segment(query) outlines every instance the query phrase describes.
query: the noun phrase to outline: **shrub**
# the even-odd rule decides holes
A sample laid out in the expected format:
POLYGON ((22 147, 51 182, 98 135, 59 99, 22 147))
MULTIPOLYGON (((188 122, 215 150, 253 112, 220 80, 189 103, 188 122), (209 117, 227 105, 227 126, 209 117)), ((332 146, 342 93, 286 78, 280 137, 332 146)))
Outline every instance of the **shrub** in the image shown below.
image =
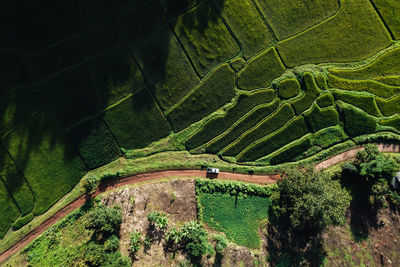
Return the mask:
POLYGON ((238 75, 238 88, 245 90, 253 90, 259 88, 264 88, 269 86, 272 80, 280 76, 285 72, 285 68, 279 58, 278 54, 274 48, 270 48, 256 57, 249 61, 247 67, 242 70, 238 75))
POLYGON ((332 106, 334 102, 334 98, 333 98, 332 94, 328 93, 326 94, 324 94, 317 98, 316 102, 320 108, 325 107, 332 106))
POLYGON ((130 241, 129 246, 132 253, 137 253, 135 252, 139 251, 142 237, 141 236, 141 232, 137 230, 132 231, 134 232, 130 232, 130 241))
POLYGON ((113 235, 107 239, 104 243, 104 250, 107 252, 112 252, 117 251, 120 245, 120 239, 115 235, 113 235))
POLYGON ((345 92, 335 91, 334 94, 336 100, 339 100, 347 103, 359 108, 363 110, 367 113, 373 116, 377 116, 377 117, 381 116, 380 112, 375 101, 374 97, 369 95, 364 95, 345 92))
POLYGON ((306 88, 306 92, 303 96, 296 100, 292 101, 292 104, 296 113, 297 116, 306 110, 307 110, 318 96, 319 95, 321 90, 317 87, 315 80, 312 74, 307 72, 308 73, 304 73, 303 77, 306 88))
POLYGON ((334 107, 330 107, 319 109, 318 105, 314 105, 312 109, 305 113, 304 116, 308 124, 311 128, 312 132, 316 132, 324 128, 325 128, 339 124, 339 115, 335 108, 334 107))
POLYGON ((91 176, 87 176, 82 179, 80 183, 81 187, 85 190, 85 193, 90 194, 95 192, 99 183, 99 182, 95 177, 91 176))
POLYGON ((391 116, 396 114, 400 114, 400 95, 398 95, 388 100, 380 98, 376 98, 377 105, 384 116, 391 116))
POLYGON ((183 242, 185 243, 185 247, 191 257, 200 257, 205 254, 213 254, 213 249, 211 245, 207 240, 208 236, 207 232, 204 229, 201 224, 195 221, 191 221, 184 224, 181 230, 182 232, 183 242))
POLYGON ((234 95, 234 80, 235 74, 228 64, 223 64, 214 71, 191 93, 179 102, 169 110, 168 109, 167 116, 171 121, 175 131, 179 131, 187 127, 191 124, 207 116, 231 100, 234 95))
POLYGON ((19 229, 28 223, 33 220, 34 216, 33 213, 29 213, 29 214, 23 217, 19 218, 13 223, 12 228, 15 231, 19 229))
POLYGON ((223 155, 234 156, 238 154, 251 144, 256 141, 265 136, 282 127, 291 119, 295 116, 293 109, 289 103, 287 103, 282 106, 273 114, 266 118, 260 122, 254 127, 240 136, 237 140, 230 145, 225 148, 222 152, 223 155))
POLYGON ((224 251, 228 244, 228 240, 222 235, 219 235, 215 237, 216 243, 215 248, 216 252, 221 254, 224 251))
POLYGON ((274 90, 263 90, 252 93, 246 93, 240 94, 237 100, 236 104, 229 108, 224 116, 218 116, 211 119, 207 121, 199 131, 193 135, 187 140, 185 144, 188 149, 192 149, 197 147, 209 141, 213 138, 217 136, 225 131, 249 112, 255 107, 262 104, 272 101, 274 96, 274 90))
POLYGON ((167 214, 165 212, 161 212, 153 211, 155 212, 150 212, 148 215, 148 221, 153 224, 154 224, 154 226, 161 229, 165 229, 168 225, 168 221, 169 222, 167 214))
POLYGON ((278 87, 278 91, 279 97, 283 98, 284 99, 288 99, 294 97, 298 95, 300 91, 300 86, 299 82, 295 79, 291 78, 292 79, 286 79, 279 82, 278 87))
POLYGON ((85 228, 94 230, 97 235, 108 236, 114 233, 117 233, 119 227, 122 221, 122 215, 120 207, 116 206, 112 208, 100 205, 90 211, 85 221, 85 228))

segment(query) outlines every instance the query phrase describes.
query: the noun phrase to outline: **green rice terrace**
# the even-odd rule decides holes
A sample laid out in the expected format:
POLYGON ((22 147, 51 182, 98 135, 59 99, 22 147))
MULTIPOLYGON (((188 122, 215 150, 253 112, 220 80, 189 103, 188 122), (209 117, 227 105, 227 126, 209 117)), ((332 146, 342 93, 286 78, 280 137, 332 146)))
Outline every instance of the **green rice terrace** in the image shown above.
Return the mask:
MULTIPOLYGON (((0 51, 0 253, 5 251, 60 209, 82 195, 83 181, 112 179, 160 170, 201 169, 210 166, 237 173, 273 174, 319 162, 356 147, 370 143, 400 144, 400 2, 396 0, 93 0, 49 1, 6 0, 0 3, 1 36, 0 51)), ((201 220, 217 231, 224 232, 229 240, 252 249, 260 248, 259 223, 269 221, 263 214, 270 212, 270 192, 237 199, 230 194, 204 192, 196 188, 197 193, 201 192, 198 202, 204 209, 201 220), (229 215, 221 214, 221 210, 231 211, 229 215), (243 220, 245 212, 252 214, 243 220)))

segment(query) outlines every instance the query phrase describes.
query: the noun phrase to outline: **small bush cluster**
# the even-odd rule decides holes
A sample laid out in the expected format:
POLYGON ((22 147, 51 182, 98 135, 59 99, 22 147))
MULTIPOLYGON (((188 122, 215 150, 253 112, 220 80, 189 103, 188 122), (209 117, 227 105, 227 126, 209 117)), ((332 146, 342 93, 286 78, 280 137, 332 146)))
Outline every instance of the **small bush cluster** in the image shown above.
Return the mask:
POLYGON ((165 212, 161 212, 155 211, 154 212, 150 212, 148 215, 148 221, 152 224, 157 228, 160 229, 164 229, 168 226, 169 220, 167 215, 165 212))
POLYGON ((85 222, 85 227, 90 230, 94 230, 95 234, 101 239, 105 237, 109 236, 117 232, 122 221, 122 214, 121 209, 118 205, 112 208, 109 208, 105 206, 99 205, 89 212, 85 222))

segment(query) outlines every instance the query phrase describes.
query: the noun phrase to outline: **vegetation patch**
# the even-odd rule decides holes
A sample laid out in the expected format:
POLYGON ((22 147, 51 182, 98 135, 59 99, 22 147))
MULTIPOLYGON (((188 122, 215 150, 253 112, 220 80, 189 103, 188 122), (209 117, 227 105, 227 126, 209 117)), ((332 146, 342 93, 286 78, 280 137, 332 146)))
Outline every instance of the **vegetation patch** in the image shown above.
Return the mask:
POLYGON ((321 91, 318 87, 312 74, 307 72, 303 76, 304 82, 306 87, 306 91, 304 95, 297 99, 293 101, 291 101, 297 116, 303 112, 309 108, 316 98, 317 98, 321 91))
POLYGON ((316 132, 324 128, 325 128, 339 124, 339 115, 336 109, 333 107, 322 108, 322 109, 317 106, 319 105, 314 105, 312 109, 305 113, 304 116, 308 124, 311 128, 312 132, 316 132))
POLYGON ((400 6, 397 1, 389 0, 374 0, 374 2, 380 13, 385 21, 388 25, 395 38, 398 40, 400 37, 400 19, 398 15, 400 11, 400 6))
POLYGON ((371 115, 376 117, 380 117, 382 115, 381 114, 375 101, 374 97, 369 95, 359 94, 347 92, 336 91, 333 93, 336 100, 339 100, 347 103, 359 108, 363 110, 367 113, 371 115))
POLYGON ((384 116, 391 116, 400 113, 400 95, 397 95, 387 100, 385 99, 380 98, 376 98, 376 102, 380 110, 384 116))
POLYGON ((332 94, 328 93, 326 93, 317 98, 316 103, 317 103, 319 107, 323 108, 324 107, 332 106, 334 102, 334 98, 332 94))
POLYGON ((294 97, 299 94, 300 90, 300 86, 299 82, 295 79, 291 78, 293 79, 286 79, 278 83, 278 93, 280 98, 287 99, 294 97))
POLYGON ((11 225, 18 217, 20 213, 14 201, 11 196, 8 192, 6 187, 2 180, 0 180, 0 234, 0 238, 3 238, 6 233, 11 225))
POLYGON ((341 126, 337 125, 338 126, 329 127, 321 130, 313 134, 313 145, 319 146, 323 148, 327 148, 334 144, 341 142, 347 138, 347 136, 343 130, 341 126))
POLYGON ((307 136, 293 142, 274 153, 271 156, 270 164, 276 165, 285 162, 289 162, 293 161, 300 155, 312 146, 313 142, 312 141, 311 135, 307 135, 307 136))
POLYGON ((29 214, 23 217, 18 218, 12 225, 12 229, 15 231, 19 229, 28 223, 33 220, 34 216, 34 214, 33 213, 29 213, 29 214))
POLYGON ((394 118, 380 120, 379 123, 380 124, 385 126, 389 126, 394 128, 400 131, 400 116, 398 115, 397 115, 393 117, 394 118))

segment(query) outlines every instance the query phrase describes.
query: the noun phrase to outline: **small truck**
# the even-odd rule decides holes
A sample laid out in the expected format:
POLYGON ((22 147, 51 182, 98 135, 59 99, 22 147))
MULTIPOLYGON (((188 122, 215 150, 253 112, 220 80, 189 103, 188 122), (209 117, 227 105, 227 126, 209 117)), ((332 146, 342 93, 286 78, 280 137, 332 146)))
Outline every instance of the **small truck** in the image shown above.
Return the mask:
POLYGON ((218 168, 214 168, 208 167, 207 170, 207 174, 218 174, 219 173, 219 169, 218 168))

